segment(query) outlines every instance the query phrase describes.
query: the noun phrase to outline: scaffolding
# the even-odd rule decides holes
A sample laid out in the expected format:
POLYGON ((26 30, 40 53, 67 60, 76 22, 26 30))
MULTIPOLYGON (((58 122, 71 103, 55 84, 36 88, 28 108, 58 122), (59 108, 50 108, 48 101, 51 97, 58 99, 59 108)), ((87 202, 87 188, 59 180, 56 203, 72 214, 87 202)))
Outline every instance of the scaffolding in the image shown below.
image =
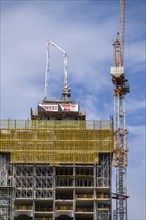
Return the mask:
POLYGON ((100 219, 111 220, 111 173, 113 146, 112 121, 1 121, 0 144, 0 205, 1 209, 0 216, 0 220, 49 220, 64 219, 63 215, 74 220, 98 220, 100 219))
POLYGON ((12 192, 13 180, 12 165, 8 163, 8 155, 2 154, 0 154, 0 220, 6 220, 10 219, 12 211, 12 192))
POLYGON ((98 163, 98 157, 100 151, 105 153, 113 151, 112 136, 112 123, 108 121, 54 121, 1 121, 0 138, 0 152, 10 153, 10 163, 48 163, 52 164, 69 163, 98 163))

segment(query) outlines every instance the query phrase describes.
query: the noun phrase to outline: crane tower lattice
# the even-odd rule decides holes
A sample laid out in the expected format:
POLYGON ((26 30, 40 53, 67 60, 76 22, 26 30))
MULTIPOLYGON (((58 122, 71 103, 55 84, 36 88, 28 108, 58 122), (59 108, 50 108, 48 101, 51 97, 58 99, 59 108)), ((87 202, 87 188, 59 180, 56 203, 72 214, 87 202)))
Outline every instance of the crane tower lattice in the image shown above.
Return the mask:
POLYGON ((126 128, 126 106, 125 102, 126 94, 129 93, 129 86, 128 79, 125 78, 124 71, 124 43, 125 29, 126 7, 126 0, 120 0, 120 31, 117 35, 117 39, 115 40, 113 44, 114 48, 114 65, 111 69, 112 81, 115 86, 114 93, 114 165, 116 169, 116 193, 113 194, 113 198, 116 199, 116 209, 114 213, 114 219, 119 220, 127 220, 127 197, 128 199, 127 192, 127 176, 128 154, 128 143, 127 139, 128 135, 128 132, 126 128))

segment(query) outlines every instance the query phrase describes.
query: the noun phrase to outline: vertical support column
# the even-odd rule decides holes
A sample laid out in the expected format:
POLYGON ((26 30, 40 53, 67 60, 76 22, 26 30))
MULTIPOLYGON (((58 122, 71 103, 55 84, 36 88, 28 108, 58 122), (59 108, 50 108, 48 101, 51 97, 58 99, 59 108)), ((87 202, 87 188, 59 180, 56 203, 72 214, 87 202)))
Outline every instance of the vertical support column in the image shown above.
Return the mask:
POLYGON ((16 178, 15 180, 16 174, 16 168, 14 164, 12 165, 13 171, 13 179, 12 183, 13 181, 12 185, 13 183, 12 196, 12 218, 10 219, 14 220, 15 205, 16 193, 16 178))
MULTIPOLYGON (((107 193, 111 195, 111 181, 110 183, 111 175, 110 159, 111 155, 109 154, 100 154, 99 157, 99 165, 98 163, 96 174, 97 172, 97 187, 104 188, 109 188, 110 192, 107 193)), ((96 208, 97 210, 97 220, 110 220, 111 218, 111 201, 110 199, 110 203, 102 204, 101 202, 100 204, 98 203, 96 208)))
POLYGON ((10 167, 9 162, 9 156, 5 154, 0 154, 0 215, 1 215, 3 220, 10 220, 12 215, 12 174, 10 173, 9 172, 10 167))
POLYGON ((56 209, 55 205, 56 207, 56 167, 54 166, 52 167, 53 171, 53 187, 52 185, 53 191, 52 193, 53 197, 53 220, 55 220, 56 209))
POLYGON ((113 210, 113 220, 117 220, 116 214, 116 210, 113 210))
POLYGON ((5 186, 6 188, 7 184, 7 175, 6 160, 6 155, 2 154, 0 154, 0 187, 5 186))
POLYGON ((94 214, 93 219, 96 220, 97 219, 97 215, 96 212, 97 208, 96 205, 97 207, 96 202, 96 166, 98 165, 94 164, 93 165, 93 174, 94 188, 93 194, 94 198, 94 202, 93 206, 94 214))
POLYGON ((112 158, 113 156, 111 152, 110 156, 110 160, 109 158, 110 162, 109 165, 110 163, 109 167, 110 165, 110 205, 111 203, 110 207, 110 211, 109 215, 110 213, 109 219, 112 219, 112 158))
POLYGON ((76 170, 76 166, 77 165, 73 164, 73 220, 75 220, 75 216, 76 206, 76 197, 75 186, 75 182, 76 170))
POLYGON ((34 163, 33 166, 33 220, 35 220, 35 206, 36 192, 36 167, 34 163))
POLYGON ((76 153, 74 152, 76 152, 75 148, 76 150, 75 142, 76 138, 75 131, 75 120, 74 123, 74 137, 73 135, 74 139, 74 145, 73 160, 74 164, 73 165, 73 220, 75 220, 76 205, 76 164, 75 163, 76 159, 75 156, 76 158, 76 153))

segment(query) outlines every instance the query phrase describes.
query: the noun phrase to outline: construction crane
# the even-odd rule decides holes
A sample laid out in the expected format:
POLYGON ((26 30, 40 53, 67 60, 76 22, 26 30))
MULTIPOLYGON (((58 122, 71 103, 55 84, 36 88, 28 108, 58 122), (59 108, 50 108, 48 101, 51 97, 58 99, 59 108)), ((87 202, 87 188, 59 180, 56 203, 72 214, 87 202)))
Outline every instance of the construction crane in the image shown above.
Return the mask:
POLYGON ((125 78, 124 69, 124 42, 125 30, 126 8, 126 0, 120 0, 120 29, 117 35, 117 39, 113 42, 114 52, 114 65, 111 69, 112 82, 115 86, 114 93, 114 155, 113 153, 114 166, 116 169, 116 193, 113 193, 112 199, 116 199, 116 210, 114 210, 113 217, 114 220, 127 220, 127 200, 129 196, 127 194, 127 176, 128 154, 128 132, 126 128, 126 108, 125 102, 126 94, 129 93, 129 86, 128 79, 125 78))
POLYGON ((67 53, 62 49, 54 43, 51 41, 47 41, 46 44, 46 51, 47 55, 46 62, 46 66, 45 81, 45 89, 44 100, 48 99, 47 98, 48 88, 49 72, 49 60, 50 56, 49 51, 49 46, 51 45, 55 47, 61 51, 62 53, 63 51, 63 55, 64 69, 64 87, 62 92, 62 96, 66 102, 69 99, 67 98, 71 96, 71 91, 68 85, 68 79, 67 64, 67 53))

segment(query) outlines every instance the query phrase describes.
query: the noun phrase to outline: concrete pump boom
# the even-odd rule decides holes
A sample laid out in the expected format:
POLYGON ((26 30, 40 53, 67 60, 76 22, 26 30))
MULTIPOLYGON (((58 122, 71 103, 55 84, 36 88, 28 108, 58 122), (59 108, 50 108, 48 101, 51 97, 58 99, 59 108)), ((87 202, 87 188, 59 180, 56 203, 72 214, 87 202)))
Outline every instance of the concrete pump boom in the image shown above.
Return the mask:
POLYGON ((49 60, 50 56, 49 51, 49 46, 51 45, 55 47, 61 51, 62 53, 63 51, 63 55, 64 69, 64 86, 63 90, 62 95, 66 101, 69 96, 70 98, 71 93, 70 88, 68 86, 68 79, 67 64, 67 53, 61 48, 51 41, 47 41, 46 46, 47 57, 46 60, 46 67, 45 82, 45 92, 44 99, 48 98, 47 97, 48 87, 49 71, 49 60))

